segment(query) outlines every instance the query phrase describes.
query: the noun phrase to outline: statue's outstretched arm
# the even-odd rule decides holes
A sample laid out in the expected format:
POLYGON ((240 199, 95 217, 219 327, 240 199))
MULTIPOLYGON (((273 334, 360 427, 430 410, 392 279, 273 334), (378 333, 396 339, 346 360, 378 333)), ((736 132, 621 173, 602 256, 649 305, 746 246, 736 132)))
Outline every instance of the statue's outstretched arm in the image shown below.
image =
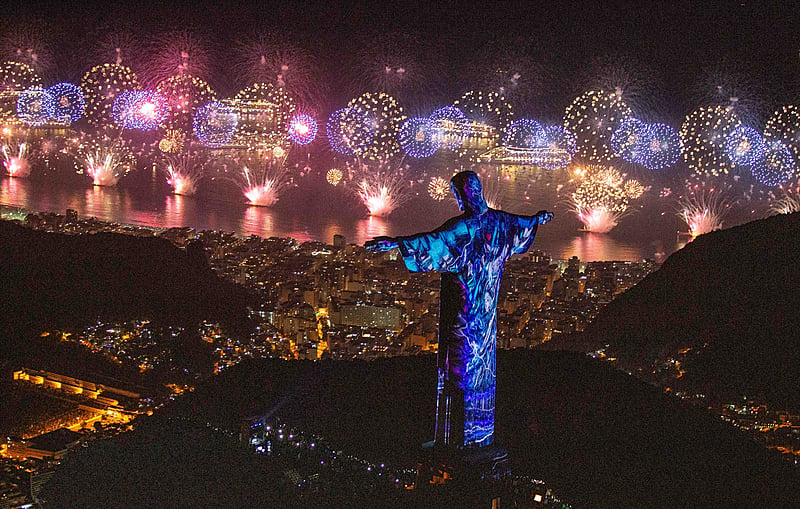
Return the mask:
POLYGON ((378 252, 383 252, 398 248, 398 243, 396 239, 391 237, 381 236, 366 242, 364 246, 367 250, 377 253, 378 252))

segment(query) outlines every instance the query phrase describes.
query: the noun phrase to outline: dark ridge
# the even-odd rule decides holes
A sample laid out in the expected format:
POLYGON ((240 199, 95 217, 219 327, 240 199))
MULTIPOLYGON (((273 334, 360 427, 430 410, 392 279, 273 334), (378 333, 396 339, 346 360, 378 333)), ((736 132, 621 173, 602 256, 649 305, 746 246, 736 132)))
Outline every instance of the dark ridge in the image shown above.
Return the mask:
POLYGON ((0 221, 0 280, 3 290, 0 294, 0 330, 17 337, 54 328, 74 327, 97 321, 144 319, 176 325, 195 323, 203 319, 223 322, 233 328, 245 326, 247 318, 247 306, 252 300, 244 288, 220 279, 205 265, 195 249, 183 250, 160 238, 136 237, 113 233, 70 235, 31 230, 9 221, 0 221))
MULTIPOLYGON (((575 507, 609 508, 674 507, 789 507, 800 495, 797 473, 783 460, 706 411, 688 405, 608 365, 576 353, 515 350, 498 353, 497 440, 509 448, 515 473, 542 478, 575 507)), ((148 426, 156 428, 176 419, 189 418, 238 431, 241 418, 267 414, 323 436, 332 444, 365 459, 397 467, 414 466, 421 443, 431 438, 435 383, 435 360, 432 356, 390 358, 374 362, 291 362, 267 360, 243 362, 207 382, 147 420, 148 426)), ((68 461, 64 471, 75 484, 88 486, 96 471, 90 453, 79 462, 68 461)), ((157 458, 171 448, 161 440, 154 440, 150 446, 136 449, 136 456, 157 458)), ((220 484, 242 486, 246 481, 213 465, 220 484)), ((166 471, 164 475, 139 484, 141 490, 150 490, 149 483, 174 484, 176 475, 166 471)), ((96 482, 86 497, 98 497, 115 488, 96 482)), ((118 464, 114 468, 118 476, 132 476, 135 465, 118 464)), ((115 445, 123 457, 134 456, 124 445, 115 445)), ((190 462, 194 456, 187 453, 185 460, 176 460, 174 471, 181 472, 180 461, 190 462)))
POLYGON ((689 364, 678 388, 700 392, 724 400, 740 399, 744 395, 761 398, 772 405, 791 410, 800 410, 800 315, 800 265, 796 262, 800 248, 800 214, 780 215, 700 236, 667 259, 660 270, 652 274, 604 308, 584 333, 544 345, 545 349, 568 349, 591 351, 609 344, 609 355, 617 357, 622 367, 631 370, 651 366, 655 358, 675 355, 679 349, 691 347, 697 352, 689 364))

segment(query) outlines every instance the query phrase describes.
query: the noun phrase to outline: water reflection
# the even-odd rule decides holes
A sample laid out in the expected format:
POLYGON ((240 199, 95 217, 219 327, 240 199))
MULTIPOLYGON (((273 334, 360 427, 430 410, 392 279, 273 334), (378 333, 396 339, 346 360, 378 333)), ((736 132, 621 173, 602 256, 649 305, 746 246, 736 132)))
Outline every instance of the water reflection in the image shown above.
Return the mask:
POLYGON ((640 256, 641 248, 636 246, 628 245, 606 235, 588 232, 584 232, 572 239, 571 243, 562 251, 560 258, 565 259, 576 256, 582 261, 619 260, 637 260, 640 256))
POLYGON ((243 233, 249 235, 251 234, 263 237, 280 236, 275 232, 274 219, 274 211, 268 208, 253 206, 248 206, 244 211, 243 233))
POLYGON ((83 206, 81 208, 83 215, 92 216, 118 222, 131 222, 137 224, 142 224, 141 219, 133 218, 133 221, 128 221, 131 205, 131 199, 127 192, 116 187, 102 186, 93 186, 85 190, 85 198, 83 206))
POLYGON ((24 179, 7 177, 3 179, 0 188, 0 201, 5 204, 24 207, 27 202, 28 194, 28 181, 24 179))
POLYGON ((185 210, 190 199, 180 195, 169 194, 165 200, 165 207, 163 219, 165 228, 180 227, 186 225, 185 210))
POLYGON ((356 224, 356 237, 353 241, 347 240, 350 242, 362 245, 367 241, 375 237, 389 235, 389 224, 385 219, 371 216, 366 219, 359 220, 356 224))
MULTIPOLYGON (((315 200, 334 202, 333 197, 324 195, 327 188, 297 192, 296 204, 280 204, 272 208, 244 206, 238 194, 212 193, 191 197, 168 194, 165 186, 112 187, 108 188, 91 187, 49 179, 35 180, 0 177, 0 205, 10 205, 34 211, 64 213, 67 208, 75 209, 83 217, 95 216, 100 220, 168 228, 186 226, 199 230, 210 229, 236 233, 241 235, 278 236, 291 236, 301 241, 311 240, 332 243, 334 235, 343 235, 347 242, 361 245, 374 237, 404 235, 434 229, 457 212, 454 206, 434 203, 423 194, 387 218, 359 217, 350 205, 344 205, 339 209, 326 209, 303 206, 315 200)), ((577 233, 578 223, 557 209, 556 219, 538 232, 533 247, 561 259, 577 256, 583 261, 604 260, 640 260, 648 257, 660 261, 687 242, 687 238, 676 239, 674 225, 668 221, 656 222, 641 221, 642 224, 618 229, 609 234, 577 233)), ((534 209, 550 208, 553 204, 538 199, 534 209)))

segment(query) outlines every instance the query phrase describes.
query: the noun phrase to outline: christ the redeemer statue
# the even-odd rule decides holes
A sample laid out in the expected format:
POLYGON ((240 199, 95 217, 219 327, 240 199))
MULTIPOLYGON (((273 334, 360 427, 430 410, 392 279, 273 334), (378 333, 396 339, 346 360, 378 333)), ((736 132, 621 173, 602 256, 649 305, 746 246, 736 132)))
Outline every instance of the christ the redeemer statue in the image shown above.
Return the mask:
POLYGON ((438 377, 435 445, 460 449, 487 446, 493 442, 494 428, 496 376, 496 310, 500 283, 505 262, 511 255, 526 252, 531 245, 539 224, 545 224, 553 218, 552 212, 542 211, 533 216, 516 215, 489 208, 483 196, 480 180, 473 171, 462 171, 451 178, 451 189, 463 213, 449 220, 431 232, 396 238, 380 237, 366 243, 365 247, 374 253, 398 248, 408 269, 413 272, 442 271, 441 279, 438 353, 438 377))

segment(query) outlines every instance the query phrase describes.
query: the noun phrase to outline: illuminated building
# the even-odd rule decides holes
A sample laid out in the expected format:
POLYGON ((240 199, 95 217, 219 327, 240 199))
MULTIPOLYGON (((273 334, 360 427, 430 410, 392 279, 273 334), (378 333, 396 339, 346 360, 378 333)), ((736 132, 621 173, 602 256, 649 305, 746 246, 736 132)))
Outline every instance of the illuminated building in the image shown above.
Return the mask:
POLYGON ((563 167, 568 165, 573 157, 565 150, 557 148, 521 148, 502 146, 498 146, 478 156, 478 161, 482 162, 509 165, 536 166, 548 168, 563 167))
POLYGON ((397 331, 401 330, 403 326, 401 310, 395 307, 384 307, 365 305, 341 305, 341 324, 355 326, 371 328, 389 329, 397 331))

